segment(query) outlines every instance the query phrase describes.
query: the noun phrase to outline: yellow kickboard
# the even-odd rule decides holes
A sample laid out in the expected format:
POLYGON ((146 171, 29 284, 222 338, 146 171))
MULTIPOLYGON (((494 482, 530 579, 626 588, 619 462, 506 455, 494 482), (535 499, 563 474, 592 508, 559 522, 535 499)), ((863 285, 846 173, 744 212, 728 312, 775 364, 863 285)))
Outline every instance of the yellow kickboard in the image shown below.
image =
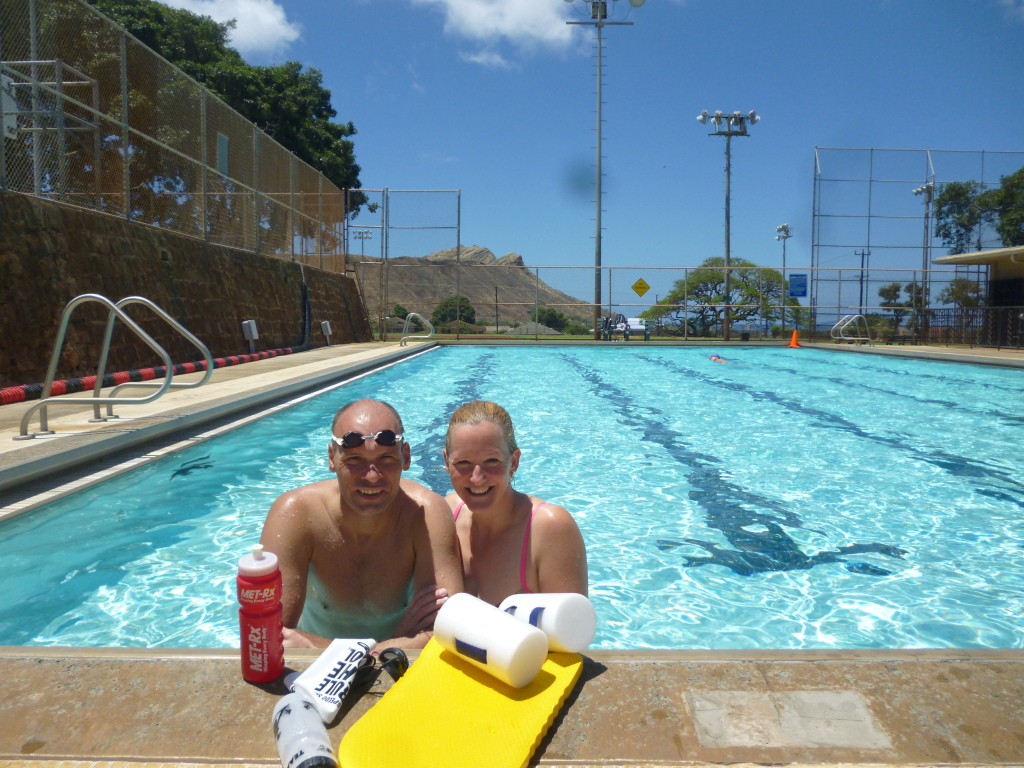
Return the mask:
POLYGON ((338 749, 340 768, 524 768, 540 743, 582 671, 582 656, 574 653, 550 653, 535 680, 521 690, 510 687, 443 648, 432 638, 406 673, 344 736, 338 749))

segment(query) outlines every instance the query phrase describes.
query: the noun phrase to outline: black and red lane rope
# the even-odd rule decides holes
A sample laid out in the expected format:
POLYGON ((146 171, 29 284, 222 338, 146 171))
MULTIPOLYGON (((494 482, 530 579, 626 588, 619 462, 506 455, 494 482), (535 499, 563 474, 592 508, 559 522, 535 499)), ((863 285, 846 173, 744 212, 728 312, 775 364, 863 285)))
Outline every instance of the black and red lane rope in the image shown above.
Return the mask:
MULTIPOLYGON (((104 375, 102 387, 116 386, 123 383, 145 381, 162 378, 166 375, 166 366, 159 366, 108 374, 104 375)), ((213 369, 217 369, 289 354, 301 349, 289 347, 249 354, 237 355, 213 359, 213 369)), ((8 387, 0 389, 0 405, 40 399, 43 388, 42 383, 8 387)), ((96 376, 67 379, 54 381, 51 390, 51 396, 80 392, 94 389, 96 382, 96 376)), ((206 371, 206 360, 173 365, 173 375, 206 371)))

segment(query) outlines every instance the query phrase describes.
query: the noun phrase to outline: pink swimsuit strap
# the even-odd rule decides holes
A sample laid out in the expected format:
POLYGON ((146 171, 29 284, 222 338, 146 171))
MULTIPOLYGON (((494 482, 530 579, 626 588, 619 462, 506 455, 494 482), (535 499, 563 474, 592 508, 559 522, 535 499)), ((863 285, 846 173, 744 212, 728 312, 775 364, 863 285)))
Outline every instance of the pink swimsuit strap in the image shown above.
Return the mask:
MULTIPOLYGON (((539 502, 531 511, 526 530, 522 547, 520 566, 520 581, 522 593, 533 593, 528 587, 526 578, 527 562, 530 549, 530 540, 533 518, 537 510, 546 504, 546 502, 539 502)), ((461 501, 453 513, 454 519, 457 521, 460 512, 465 505, 465 501, 461 501)))

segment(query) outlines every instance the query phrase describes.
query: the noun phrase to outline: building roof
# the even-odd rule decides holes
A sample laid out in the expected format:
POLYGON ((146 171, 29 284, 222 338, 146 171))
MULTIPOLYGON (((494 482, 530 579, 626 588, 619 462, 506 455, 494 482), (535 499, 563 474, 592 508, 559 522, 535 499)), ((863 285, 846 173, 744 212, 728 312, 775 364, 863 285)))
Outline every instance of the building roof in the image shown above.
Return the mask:
POLYGON ((950 255, 934 258, 932 263, 939 265, 988 264, 1006 261, 1018 263, 1024 263, 1024 246, 1016 246, 1003 248, 964 254, 950 255))

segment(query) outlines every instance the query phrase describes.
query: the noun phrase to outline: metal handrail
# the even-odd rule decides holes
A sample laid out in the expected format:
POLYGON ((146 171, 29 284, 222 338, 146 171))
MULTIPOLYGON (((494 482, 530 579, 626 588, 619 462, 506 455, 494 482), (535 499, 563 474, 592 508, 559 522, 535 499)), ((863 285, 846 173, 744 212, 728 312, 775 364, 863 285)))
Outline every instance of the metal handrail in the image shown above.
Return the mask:
POLYGON ((419 313, 414 312, 410 312, 405 319, 402 332, 402 337, 400 341, 400 346, 405 346, 407 339, 428 339, 434 336, 435 330, 431 323, 419 313), (406 335, 413 317, 417 318, 429 328, 429 332, 426 336, 416 335, 406 335))
POLYGON ((860 314, 846 315, 835 324, 830 332, 830 336, 837 341, 841 340, 856 341, 866 341, 873 346, 873 339, 871 338, 870 331, 866 318, 860 314), (854 335, 850 336, 846 335, 846 330, 852 326, 855 333, 862 330, 864 335, 854 335))
MULTIPOLYGON (((102 384, 102 377, 98 376, 93 396, 86 398, 62 398, 51 403, 55 405, 82 404, 93 404, 94 408, 101 404, 128 403, 142 404, 154 401, 164 394, 172 385, 173 365, 167 352, 129 316, 124 311, 120 305, 99 294, 82 294, 69 301, 63 312, 39 402, 32 405, 22 417, 19 434, 12 439, 30 439, 42 434, 54 434, 48 427, 48 416, 52 387, 71 315, 79 305, 89 302, 100 303, 108 308, 111 314, 108 324, 108 335, 104 347, 103 367, 106 362, 106 355, 109 350, 109 336, 114 316, 121 318, 130 329, 162 359, 166 372, 165 379, 156 392, 144 398, 132 398, 98 397, 102 384), (28 434, 28 424, 36 411, 40 411, 40 430, 32 434, 28 434)), ((121 302, 134 303, 148 302, 140 297, 129 297, 121 302)), ((212 370, 212 360, 203 346, 208 362, 208 372, 212 370)), ((171 319, 172 324, 183 330, 180 325, 171 319)), ((166 314, 159 310, 159 314, 166 318, 166 314)))
MULTIPOLYGON (((212 356, 208 349, 201 341, 152 301, 140 296, 128 296, 117 302, 116 306, 122 308, 134 304, 141 304, 148 307, 169 324, 197 348, 203 356, 206 366, 204 376, 197 382, 171 383, 168 388, 175 389, 194 388, 206 384, 212 375, 214 368, 212 356)), ((105 372, 116 316, 111 312, 108 321, 99 366, 97 371, 93 397, 94 403, 94 421, 104 421, 118 417, 113 414, 113 407, 117 394, 123 389, 131 387, 160 387, 156 382, 126 382, 115 387, 110 393, 106 417, 100 416, 100 393, 105 372)), ((119 401, 135 401, 139 398, 126 398, 119 401)))

